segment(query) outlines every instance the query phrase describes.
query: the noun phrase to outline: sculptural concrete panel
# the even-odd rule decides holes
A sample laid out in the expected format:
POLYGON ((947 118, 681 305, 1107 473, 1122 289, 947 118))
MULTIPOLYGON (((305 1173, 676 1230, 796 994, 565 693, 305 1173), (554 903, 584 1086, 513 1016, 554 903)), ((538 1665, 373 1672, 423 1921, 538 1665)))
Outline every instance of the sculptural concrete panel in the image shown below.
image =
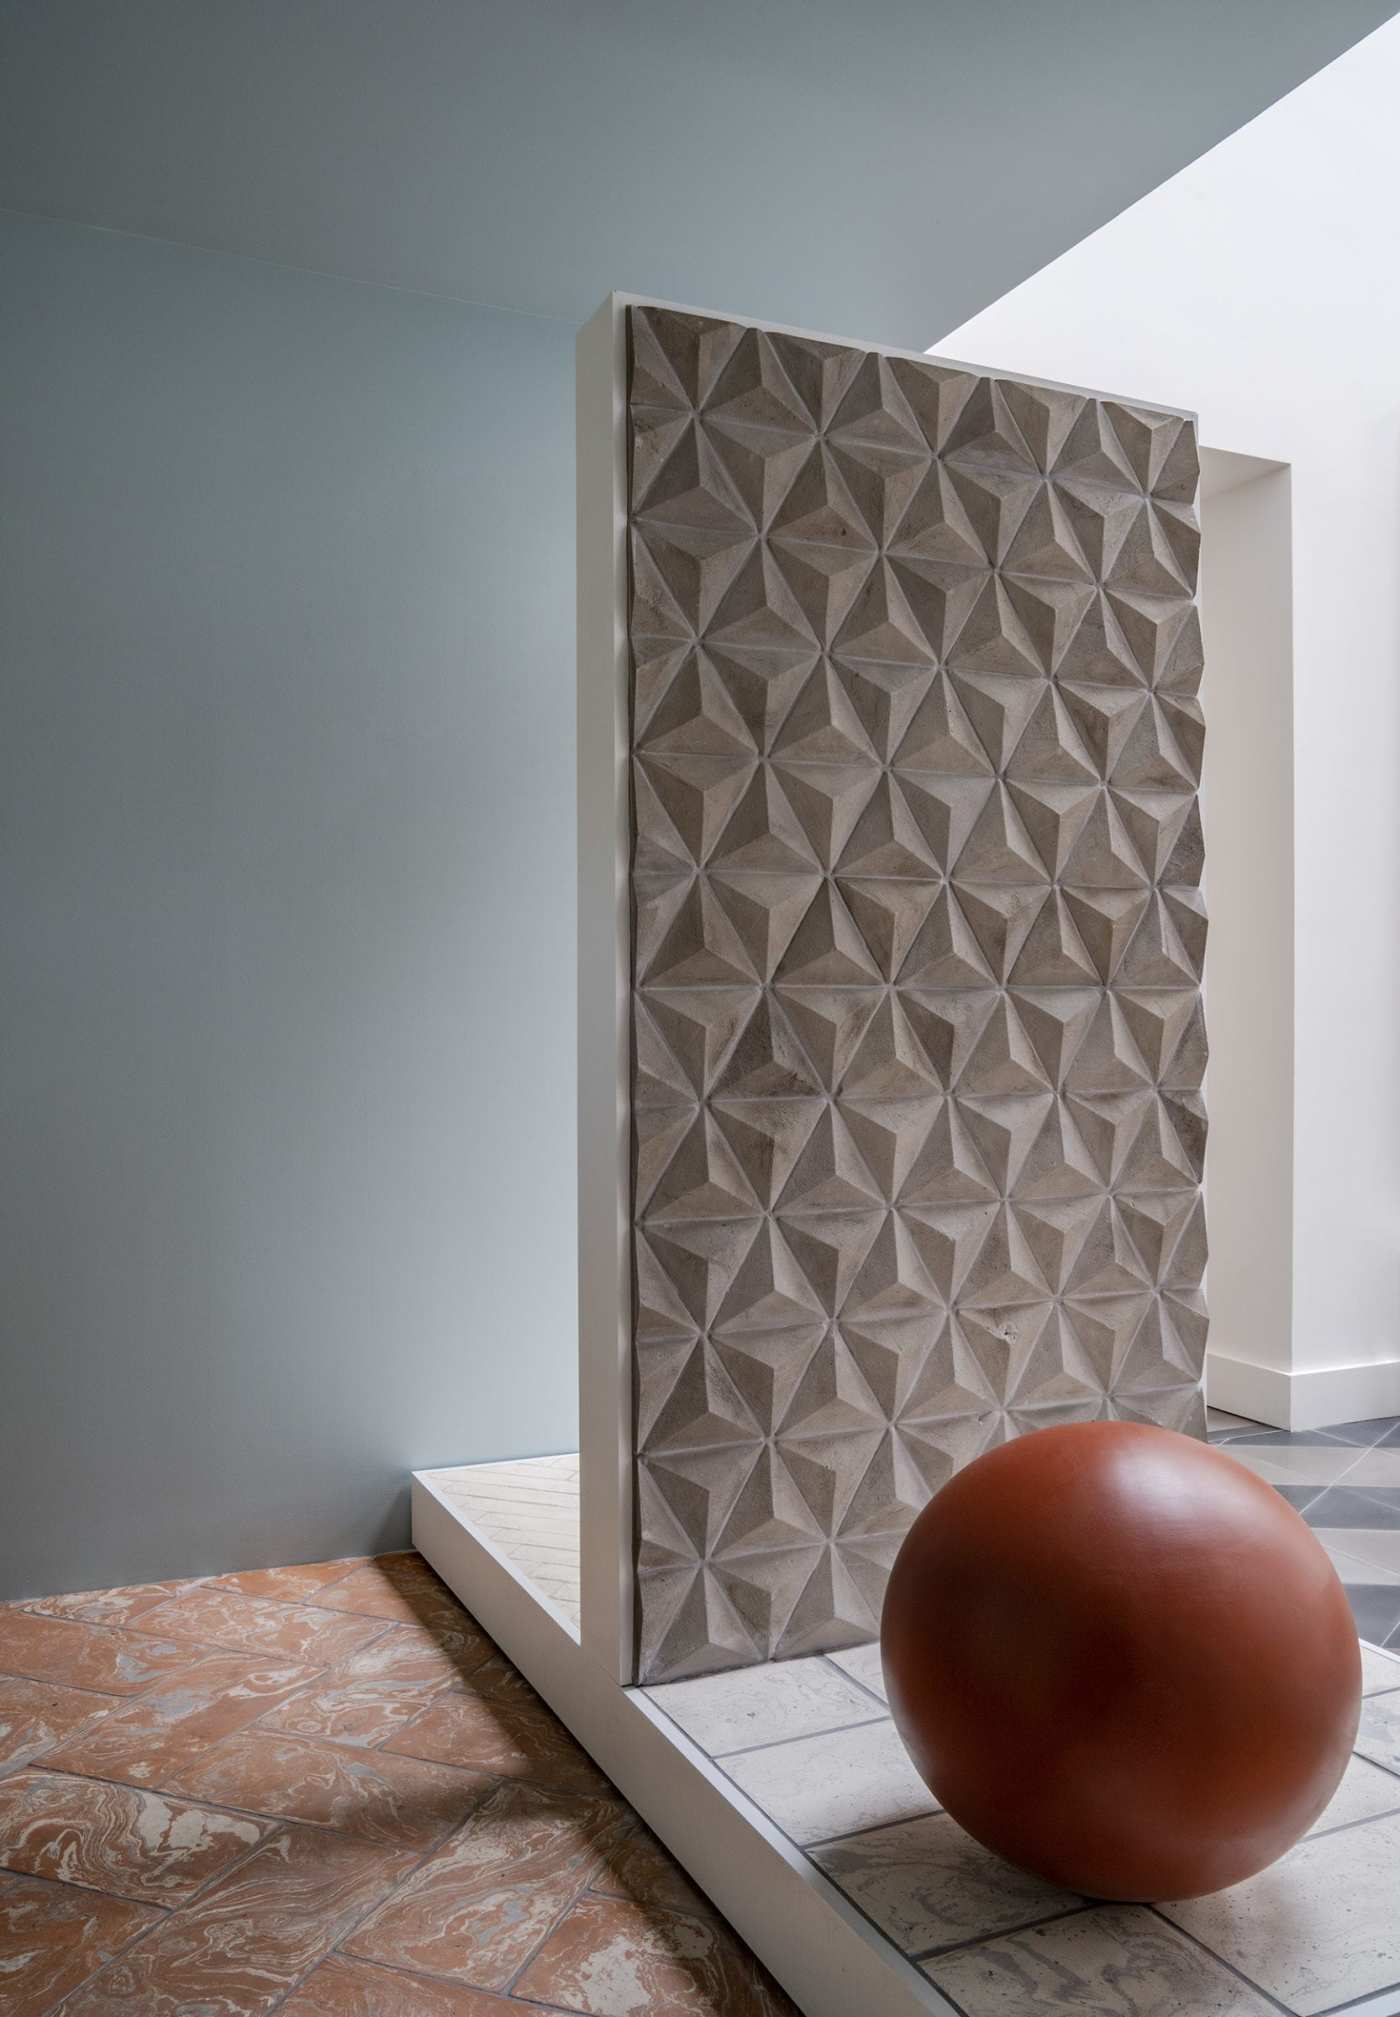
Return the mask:
POLYGON ((630 309, 628 402, 632 776, 632 1170, 639 1675, 650 1682, 871 1639, 894 1552, 915 1512, 954 1470, 994 1442, 1052 1423, 1115 1415, 1200 1432, 1204 1343, 1202 866, 1195 426, 1182 415, 657 308, 630 309))

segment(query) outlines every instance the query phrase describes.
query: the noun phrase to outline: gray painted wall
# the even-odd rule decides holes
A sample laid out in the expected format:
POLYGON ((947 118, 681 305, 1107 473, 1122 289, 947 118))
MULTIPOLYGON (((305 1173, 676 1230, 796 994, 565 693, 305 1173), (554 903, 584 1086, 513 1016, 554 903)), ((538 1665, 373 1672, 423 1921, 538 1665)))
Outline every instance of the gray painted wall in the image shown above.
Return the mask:
POLYGON ((572 329, 13 215, 0 221, 0 632, 4 733, 0 741, 0 1042, 1 1596, 364 1549, 405 1539, 404 1476, 411 1465, 572 1446, 574 1428, 572 329))

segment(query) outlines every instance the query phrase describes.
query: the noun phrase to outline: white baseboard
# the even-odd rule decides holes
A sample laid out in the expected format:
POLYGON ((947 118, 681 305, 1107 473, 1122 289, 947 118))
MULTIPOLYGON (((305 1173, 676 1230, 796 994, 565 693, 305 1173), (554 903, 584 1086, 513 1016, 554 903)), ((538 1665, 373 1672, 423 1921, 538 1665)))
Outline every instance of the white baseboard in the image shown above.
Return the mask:
POLYGON ((1212 1351, 1206 1361, 1207 1400, 1211 1406, 1283 1429, 1300 1430, 1400 1414, 1400 1358, 1367 1364, 1289 1371, 1265 1366, 1212 1351))

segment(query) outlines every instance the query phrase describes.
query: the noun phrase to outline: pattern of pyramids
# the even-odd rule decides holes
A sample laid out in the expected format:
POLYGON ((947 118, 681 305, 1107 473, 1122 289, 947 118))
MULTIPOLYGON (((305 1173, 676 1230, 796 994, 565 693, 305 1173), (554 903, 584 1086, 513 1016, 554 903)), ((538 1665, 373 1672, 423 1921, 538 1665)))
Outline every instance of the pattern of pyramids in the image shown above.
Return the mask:
POLYGON ((633 793, 633 1187, 640 1678, 655 1681, 869 1640, 901 1534, 933 1490, 988 1445, 1045 1424, 1115 1415, 1203 1432, 1202 959, 1197 453, 1192 422, 1110 401, 648 307, 630 310, 629 435, 633 793))

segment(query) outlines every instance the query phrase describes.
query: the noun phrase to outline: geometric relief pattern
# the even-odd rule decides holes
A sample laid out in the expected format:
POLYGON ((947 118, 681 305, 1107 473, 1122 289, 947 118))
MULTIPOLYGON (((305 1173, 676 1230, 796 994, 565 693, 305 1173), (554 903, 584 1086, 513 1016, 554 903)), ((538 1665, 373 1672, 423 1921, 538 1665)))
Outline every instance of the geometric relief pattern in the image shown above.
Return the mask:
POLYGON ((645 306, 630 310, 628 395, 632 801, 632 1143, 638 1672, 648 1682, 868 1641, 908 1522, 951 1473, 990 1445, 1050 1423, 1117 1415, 1201 1433, 1204 1314, 1201 748, 1196 429, 1188 417, 645 306))

